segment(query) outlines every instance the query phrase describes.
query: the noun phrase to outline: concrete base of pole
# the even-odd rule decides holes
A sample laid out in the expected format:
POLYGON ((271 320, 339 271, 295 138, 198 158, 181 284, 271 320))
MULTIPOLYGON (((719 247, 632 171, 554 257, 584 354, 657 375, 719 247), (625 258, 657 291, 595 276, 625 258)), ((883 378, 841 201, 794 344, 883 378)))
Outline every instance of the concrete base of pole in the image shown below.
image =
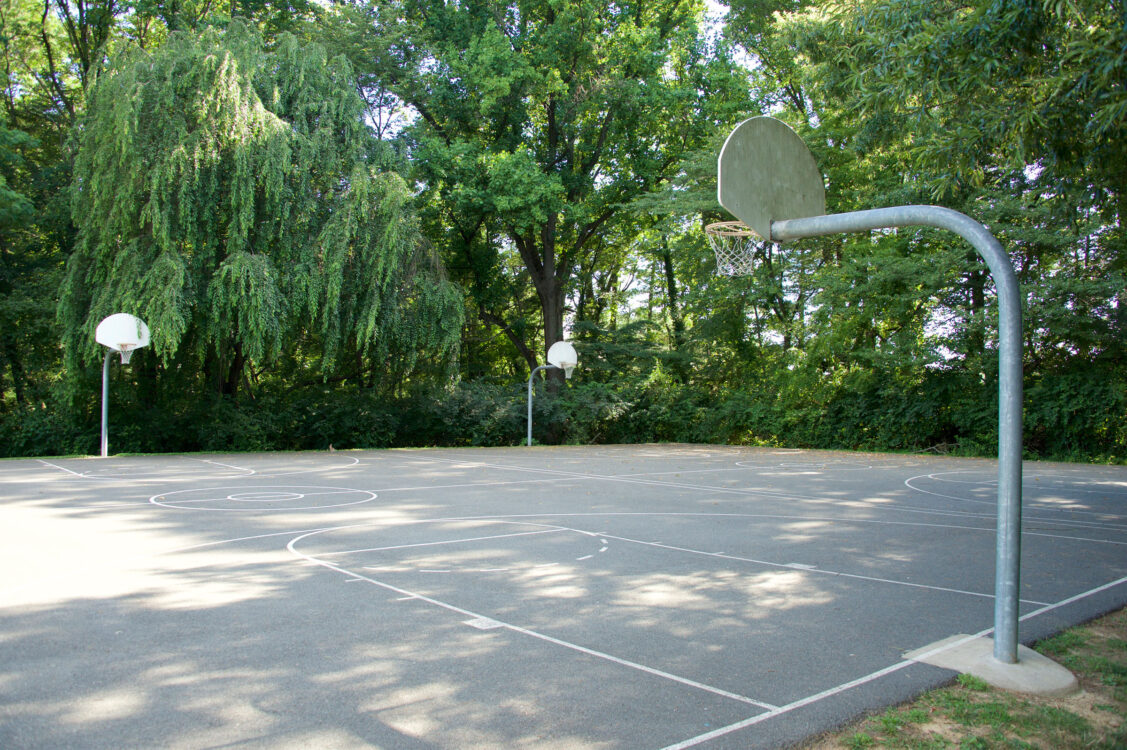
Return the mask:
POLYGON ((1080 688, 1075 676, 1067 669, 1037 652, 1024 646, 1018 645, 1018 662, 1010 664, 999 661, 993 655, 993 639, 963 635, 956 635, 906 654, 905 658, 975 676, 992 686, 1021 693, 1050 696, 1067 696, 1079 692, 1080 688))

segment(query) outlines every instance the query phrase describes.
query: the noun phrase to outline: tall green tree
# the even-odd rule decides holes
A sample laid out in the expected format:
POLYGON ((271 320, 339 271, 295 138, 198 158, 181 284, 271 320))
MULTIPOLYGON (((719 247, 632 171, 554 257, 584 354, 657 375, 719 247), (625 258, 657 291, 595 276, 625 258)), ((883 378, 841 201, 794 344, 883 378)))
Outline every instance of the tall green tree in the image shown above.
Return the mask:
MULTIPOLYGON (((1103 0, 991 2, 971 6, 956 2, 922 4, 903 0, 870 0, 862 3, 829 3, 818 13, 797 14, 784 23, 785 33, 808 60, 809 75, 820 82, 822 100, 860 123, 843 142, 849 151, 870 163, 897 161, 906 183, 900 194, 963 208, 991 225, 1010 248, 1028 294, 1027 327, 1031 364, 1071 357, 1122 356, 1127 338, 1127 237, 1123 225, 1127 202, 1127 92, 1122 83, 1127 75, 1125 4, 1103 0)), ((981 307, 985 277, 965 270, 964 301, 973 311, 981 307)), ((982 334, 972 332, 959 344, 981 349, 982 334)))
MULTIPOLYGON (((912 203, 942 203, 985 222, 1010 251, 1025 293, 1027 387, 1045 407, 1040 412, 1066 422, 1070 414, 1104 415, 1124 404, 1121 365, 1126 338, 1123 213, 1125 121, 1123 3, 1098 1, 1002 0, 977 4, 904 0, 805 3, 736 2, 732 33, 762 64, 756 72, 756 90, 772 97, 811 147, 827 177, 830 211, 912 203), (769 18, 754 12, 765 8, 779 11, 769 18)), ((821 239, 807 250, 824 257, 809 299, 811 336, 802 348, 808 383, 837 383, 861 394, 869 381, 930 383, 946 414, 972 415, 992 396, 986 386, 996 362, 995 327, 989 275, 970 247, 930 230, 903 230, 890 234, 841 238, 837 247, 821 239)), ((1106 432, 1097 418, 1085 430, 1106 432)))
POLYGON ((445 3, 438 0, 375 0, 352 8, 333 35, 353 41, 352 61, 362 70, 369 71, 418 116, 404 132, 422 188, 429 231, 470 292, 479 318, 504 334, 530 367, 538 360, 537 344, 547 346, 563 338, 568 303, 592 285, 579 275, 599 272, 597 257, 611 258, 603 241, 616 232, 615 224, 630 220, 630 202, 675 176, 685 155, 711 136, 718 120, 730 119, 739 86, 726 61, 711 55, 699 34, 700 4, 691 0, 660 0, 650 3, 613 3, 602 0, 530 0, 445 3), (531 294, 536 307, 530 312, 524 304, 531 294), (540 318, 538 326, 529 326, 529 313, 540 318))
POLYGON ((77 248, 68 263, 59 311, 69 366, 97 358, 92 329, 106 315, 124 310, 145 319, 152 332, 152 349, 164 367, 201 368, 218 393, 235 393, 249 363, 261 369, 298 348, 325 377, 347 368, 358 377, 380 367, 392 350, 408 357, 422 349, 437 357, 455 351, 461 324, 460 291, 446 280, 425 250, 409 207, 409 191, 401 179, 364 159, 371 150, 349 62, 284 34, 269 51, 255 30, 237 20, 227 31, 208 30, 198 36, 175 33, 155 51, 132 49, 96 78, 82 128, 72 190, 74 220, 79 230, 77 248))

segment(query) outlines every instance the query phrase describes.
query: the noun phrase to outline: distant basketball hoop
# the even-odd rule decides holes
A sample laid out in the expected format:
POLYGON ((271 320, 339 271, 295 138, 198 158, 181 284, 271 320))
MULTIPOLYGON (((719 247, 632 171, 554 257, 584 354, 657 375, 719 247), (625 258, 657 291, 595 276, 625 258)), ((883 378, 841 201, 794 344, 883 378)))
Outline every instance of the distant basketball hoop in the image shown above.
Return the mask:
POLYGON ((527 445, 532 446, 532 414, 533 382, 537 371, 548 368, 563 369, 566 379, 570 379, 577 364, 577 354, 573 345, 566 341, 559 341, 551 345, 547 353, 548 364, 535 367, 530 374, 528 382, 527 411, 527 445))
POLYGON ((577 355, 576 351, 571 343, 566 341, 560 341, 552 344, 547 353, 547 359, 549 364, 560 369, 564 370, 565 378, 570 379, 577 364, 577 355))
POLYGON ((129 364, 134 350, 148 345, 150 341, 150 333, 146 324, 135 316, 125 313, 117 313, 102 320, 97 327, 95 333, 95 341, 107 348, 103 364, 101 456, 108 457, 108 414, 109 368, 112 352, 119 352, 123 366, 129 364))
POLYGON ((113 351, 120 352, 122 364, 129 364, 133 350, 149 345, 150 333, 146 324, 135 316, 125 313, 119 313, 106 317, 97 327, 95 333, 95 341, 113 351))

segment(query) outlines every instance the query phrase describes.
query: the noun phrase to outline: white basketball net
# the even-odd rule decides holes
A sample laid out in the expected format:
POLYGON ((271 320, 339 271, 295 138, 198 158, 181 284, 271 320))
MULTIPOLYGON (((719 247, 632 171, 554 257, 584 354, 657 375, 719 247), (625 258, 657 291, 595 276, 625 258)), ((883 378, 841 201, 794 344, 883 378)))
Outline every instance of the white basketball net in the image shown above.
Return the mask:
POLYGON ((710 245, 716 256, 716 274, 721 275, 736 276, 753 274, 757 235, 745 224, 739 221, 715 222, 706 226, 705 231, 710 245))

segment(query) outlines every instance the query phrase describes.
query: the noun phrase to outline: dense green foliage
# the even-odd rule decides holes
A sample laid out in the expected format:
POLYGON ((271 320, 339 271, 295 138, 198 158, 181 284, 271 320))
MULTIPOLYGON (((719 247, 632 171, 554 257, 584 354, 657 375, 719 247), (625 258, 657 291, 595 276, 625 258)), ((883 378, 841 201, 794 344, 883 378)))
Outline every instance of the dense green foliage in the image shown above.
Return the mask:
POLYGON ((91 90, 74 167, 73 200, 78 236, 61 292, 60 313, 69 370, 101 355, 89 334, 100 320, 118 310, 134 313, 150 324, 153 354, 165 368, 197 366, 228 395, 235 392, 247 367, 260 368, 278 361, 284 349, 313 348, 324 373, 337 372, 342 360, 369 360, 368 371, 382 365, 394 350, 411 354, 423 349, 440 358, 457 343, 461 314, 456 289, 428 275, 420 238, 409 214, 407 186, 393 173, 376 173, 364 158, 365 138, 351 68, 341 56, 328 61, 323 50, 284 34, 268 53, 255 33, 238 21, 225 32, 205 31, 201 37, 177 32, 155 51, 133 50, 100 75, 91 90))
POLYGON ((133 312, 149 322, 154 342, 126 368, 113 367, 113 449, 136 451, 517 444, 524 436, 525 382, 546 347, 567 334, 582 360, 573 381, 553 380, 536 402, 537 440, 579 442, 696 441, 991 455, 996 446, 996 316, 990 276, 970 247, 941 231, 911 230, 752 246, 756 268, 745 278, 718 277, 701 226, 728 216, 715 203, 715 155, 726 133, 742 118, 768 112, 789 122, 811 147, 825 176, 830 212, 919 202, 947 205, 985 222, 1010 253, 1022 284, 1025 308, 1026 450, 1029 456, 1122 461, 1127 457, 1127 62, 1123 0, 999 0, 977 4, 910 0, 734 0, 723 29, 695 2, 361 0, 330 6, 305 3, 149 3, 0 0, 5 82, 0 141, 0 455, 83 453, 95 450, 101 354, 92 327, 110 312, 133 312))

